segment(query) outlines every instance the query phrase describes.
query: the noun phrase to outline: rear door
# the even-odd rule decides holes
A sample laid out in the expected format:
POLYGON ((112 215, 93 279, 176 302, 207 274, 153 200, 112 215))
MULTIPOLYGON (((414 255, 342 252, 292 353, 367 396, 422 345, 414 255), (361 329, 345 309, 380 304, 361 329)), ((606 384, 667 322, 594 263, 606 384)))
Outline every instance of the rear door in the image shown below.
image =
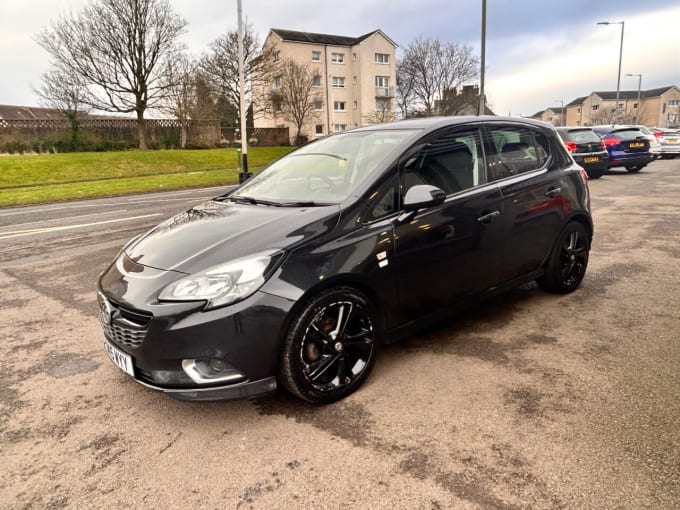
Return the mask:
POLYGON ((560 150, 547 134, 537 127, 499 123, 488 127, 486 139, 489 147, 491 178, 499 187, 502 198, 503 224, 503 280, 506 281, 539 268, 551 250, 562 223, 566 205, 561 173, 557 167, 565 159, 551 156, 553 151, 560 150))

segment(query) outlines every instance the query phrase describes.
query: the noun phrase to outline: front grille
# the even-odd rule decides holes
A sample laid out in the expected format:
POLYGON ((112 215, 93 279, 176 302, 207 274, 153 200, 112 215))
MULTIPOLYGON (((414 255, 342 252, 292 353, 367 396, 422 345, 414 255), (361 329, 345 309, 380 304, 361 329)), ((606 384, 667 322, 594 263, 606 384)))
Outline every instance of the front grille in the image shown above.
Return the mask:
POLYGON ((100 322, 106 336, 116 343, 132 348, 139 348, 143 342, 147 332, 152 316, 141 312, 131 310, 106 300, 101 301, 99 316, 100 322))

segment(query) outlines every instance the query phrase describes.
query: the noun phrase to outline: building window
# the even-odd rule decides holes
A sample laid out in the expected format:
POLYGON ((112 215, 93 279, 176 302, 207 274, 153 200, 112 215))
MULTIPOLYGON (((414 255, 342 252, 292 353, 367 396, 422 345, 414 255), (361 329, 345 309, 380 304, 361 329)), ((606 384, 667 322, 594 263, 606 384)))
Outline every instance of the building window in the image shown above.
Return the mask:
POLYGON ((356 101, 353 101, 353 107, 355 110, 358 109, 358 101, 354 100, 356 101))
POLYGON ((340 64, 344 63, 344 53, 337 53, 333 52, 331 56, 331 62, 333 63, 340 64))
POLYGON ((580 114, 581 112, 581 108, 579 108, 581 107, 577 108, 577 113, 580 114))
POLYGON ((344 88, 345 86, 345 78, 343 77, 333 77, 332 80, 332 86, 335 88, 344 88))
POLYGON ((275 51, 273 55, 274 62, 279 62, 280 60, 280 51, 275 51))
POLYGON ((388 88, 389 86, 389 77, 385 76, 376 76, 375 79, 375 86, 379 88, 388 88))
POLYGON ((355 53, 353 53, 352 58, 352 59, 355 63, 357 59, 357 54, 355 53))
POLYGON ((334 111, 345 111, 346 109, 346 105, 345 101, 334 101, 334 111))
POLYGON ((679 102, 679 100, 669 100, 668 102, 668 106, 678 106, 679 102))
POLYGON ((618 103, 616 107, 617 110, 620 111, 623 109, 624 105, 624 103, 618 103))
POLYGON ((334 124, 334 131, 336 132, 345 131, 346 129, 346 124, 334 124))
POLYGON ((389 59, 390 55, 385 53, 375 53, 375 63, 384 64, 389 64, 389 59))
POLYGON ((314 102, 314 109, 317 111, 319 111, 323 109, 323 102, 319 100, 315 101, 314 102))
POLYGON ((312 58, 311 58, 313 62, 320 62, 321 52, 319 51, 312 51, 312 58))
POLYGON ((598 111, 599 109, 599 105, 592 105, 592 111, 598 111))
POLYGON ((273 101, 273 108, 274 112, 281 112, 281 101, 277 99, 273 101))
POLYGON ((276 76, 275 79, 275 86, 276 88, 280 88, 282 85, 282 76, 276 76))
POLYGON ((638 104, 637 102, 633 104, 633 109, 637 109, 638 108, 638 104))
POLYGON ((315 134, 320 135, 324 134, 323 133, 323 124, 317 124, 315 127, 315 134))
POLYGON ((313 78, 313 80, 312 85, 315 87, 320 87, 321 85, 321 76, 319 75, 315 75, 313 78))

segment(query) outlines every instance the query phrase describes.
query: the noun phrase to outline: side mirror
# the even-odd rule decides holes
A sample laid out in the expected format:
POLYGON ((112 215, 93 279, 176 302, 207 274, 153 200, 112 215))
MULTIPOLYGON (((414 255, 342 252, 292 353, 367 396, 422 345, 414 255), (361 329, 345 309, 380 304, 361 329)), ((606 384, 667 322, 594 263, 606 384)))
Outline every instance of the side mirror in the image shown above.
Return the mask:
POLYGON ((407 212, 416 211, 416 210, 433 206, 443 203, 447 195, 440 189, 434 186, 428 185, 415 185, 408 190, 404 199, 404 210, 407 212))

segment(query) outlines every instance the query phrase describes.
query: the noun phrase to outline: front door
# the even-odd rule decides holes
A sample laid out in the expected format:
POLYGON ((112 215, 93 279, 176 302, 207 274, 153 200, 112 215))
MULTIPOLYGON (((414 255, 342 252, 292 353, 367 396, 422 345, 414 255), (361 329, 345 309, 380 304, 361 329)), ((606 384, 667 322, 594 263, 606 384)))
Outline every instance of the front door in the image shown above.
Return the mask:
POLYGON ((501 198, 497 185, 487 182, 480 132, 477 128, 467 127, 447 130, 436 134, 420 151, 403 162, 400 168, 401 175, 402 197, 412 185, 427 184, 439 187, 448 195, 444 203, 406 215, 395 220, 394 232, 398 295, 402 313, 413 320, 462 297, 487 288, 496 283, 502 271, 502 251, 499 245, 502 219, 501 198))

